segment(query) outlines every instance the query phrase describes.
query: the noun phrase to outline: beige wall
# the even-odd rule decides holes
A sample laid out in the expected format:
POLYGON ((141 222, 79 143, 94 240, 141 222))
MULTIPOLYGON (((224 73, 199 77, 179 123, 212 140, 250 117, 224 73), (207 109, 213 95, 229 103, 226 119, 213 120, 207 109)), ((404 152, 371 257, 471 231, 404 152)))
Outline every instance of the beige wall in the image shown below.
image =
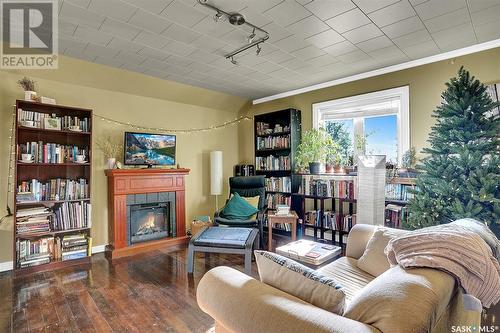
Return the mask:
MULTIPOLYGON (((0 157, 0 216, 4 215, 6 203, 6 193, 8 174, 9 134, 12 121, 11 115, 16 98, 23 98, 23 93, 15 82, 25 74, 37 80, 39 94, 56 98, 58 103, 90 108, 97 114, 115 119, 145 126, 173 128, 195 128, 215 124, 234 119, 240 110, 247 103, 245 99, 154 78, 143 75, 63 57, 58 70, 30 71, 32 72, 0 71, 0 157)), ((214 150, 222 150, 224 154, 224 177, 232 175, 232 166, 238 162, 238 126, 231 126, 224 129, 201 133, 177 135, 177 157, 179 165, 192 169, 186 181, 186 206, 188 223, 195 215, 213 214, 215 204, 209 188, 209 151, 214 150)), ((92 168, 93 175, 92 184, 93 222, 92 233, 95 245, 107 244, 107 185, 104 173, 105 161, 102 152, 97 150, 96 141, 109 135, 115 140, 122 142, 123 132, 131 128, 111 124, 94 117, 94 150, 92 168)), ((12 260, 12 219, 0 224, 0 262, 12 260)), ((8 199, 11 206, 13 198, 12 193, 8 199)))
MULTIPOLYGON (((436 105, 440 104, 440 94, 445 88, 445 82, 455 75, 462 65, 484 83, 500 82, 500 47, 483 52, 456 58, 453 65, 450 60, 434 63, 375 77, 331 87, 252 106, 249 110, 242 111, 251 115, 292 107, 302 111, 302 119, 303 131, 312 128, 312 104, 319 102, 407 85, 410 85, 410 144, 420 151, 426 144, 427 137, 433 122, 431 114, 436 105)), ((239 134, 240 140, 240 159, 248 164, 253 162, 253 142, 247 139, 252 136, 253 130, 252 124, 247 123, 240 126, 239 134)))

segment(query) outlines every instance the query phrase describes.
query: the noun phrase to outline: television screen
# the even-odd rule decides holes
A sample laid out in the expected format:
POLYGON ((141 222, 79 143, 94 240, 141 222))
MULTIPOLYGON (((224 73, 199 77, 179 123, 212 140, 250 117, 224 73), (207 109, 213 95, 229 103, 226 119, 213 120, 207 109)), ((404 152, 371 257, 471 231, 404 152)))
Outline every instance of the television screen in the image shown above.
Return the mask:
POLYGON ((128 165, 175 165, 176 137, 175 135, 152 134, 144 133, 125 132, 125 145, 124 162, 128 165))

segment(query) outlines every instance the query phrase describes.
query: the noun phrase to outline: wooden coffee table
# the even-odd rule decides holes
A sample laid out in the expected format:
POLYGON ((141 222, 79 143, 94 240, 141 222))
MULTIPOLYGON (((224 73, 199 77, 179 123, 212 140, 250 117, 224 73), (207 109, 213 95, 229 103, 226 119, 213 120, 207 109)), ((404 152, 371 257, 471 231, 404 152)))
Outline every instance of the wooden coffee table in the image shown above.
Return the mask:
POLYGON ((268 223, 268 250, 272 252, 272 231, 273 225, 278 223, 285 224, 291 224, 291 234, 293 242, 297 239, 296 233, 298 216, 295 211, 291 210, 288 215, 278 215, 273 212, 268 213, 267 217, 268 223))

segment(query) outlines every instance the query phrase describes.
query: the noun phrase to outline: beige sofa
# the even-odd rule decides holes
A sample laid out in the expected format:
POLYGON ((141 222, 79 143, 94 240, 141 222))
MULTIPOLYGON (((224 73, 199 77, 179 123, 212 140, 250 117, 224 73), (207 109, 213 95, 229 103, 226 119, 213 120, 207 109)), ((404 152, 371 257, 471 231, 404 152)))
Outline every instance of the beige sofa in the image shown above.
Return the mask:
POLYGON ((391 268, 376 278, 357 267, 357 261, 363 254, 375 228, 368 225, 356 225, 349 234, 345 256, 318 270, 323 274, 335 277, 345 288, 347 304, 347 310, 343 317, 314 306, 280 290, 263 283, 229 267, 217 267, 206 273, 199 283, 197 290, 197 298, 200 308, 216 320, 216 332, 253 333, 274 333, 353 332, 357 333, 372 332, 396 333, 417 332, 452 332, 452 326, 476 326, 480 325, 481 304, 478 300, 468 295, 464 295, 448 274, 433 269, 416 269, 405 271, 398 267, 391 268), (360 309, 358 297, 362 294, 376 294, 372 302, 364 303, 360 309), (351 304, 357 304, 357 308, 352 308, 351 304), (358 316, 358 321, 352 318, 358 316))

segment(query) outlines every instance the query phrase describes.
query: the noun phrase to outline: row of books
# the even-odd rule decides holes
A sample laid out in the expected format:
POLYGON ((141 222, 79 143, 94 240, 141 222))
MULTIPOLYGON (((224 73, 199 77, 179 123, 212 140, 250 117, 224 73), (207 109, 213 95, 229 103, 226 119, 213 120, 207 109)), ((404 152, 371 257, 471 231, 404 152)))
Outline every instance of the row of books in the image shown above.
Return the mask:
POLYGON ((54 208, 54 217, 52 227, 55 230, 67 230, 74 229, 89 228, 92 226, 91 211, 91 202, 82 201, 80 202, 65 202, 61 204, 54 208))
POLYGON ((283 136, 277 136, 261 137, 257 137, 257 145, 256 149, 258 150, 273 149, 278 149, 289 148, 290 146, 290 135, 287 135, 283 136))
POLYGON ((77 162, 77 155, 83 155, 84 157, 88 155, 88 148, 86 147, 82 148, 77 146, 52 143, 44 143, 41 141, 37 142, 28 142, 25 144, 20 144, 18 151, 18 159, 21 159, 21 154, 31 154, 34 163, 56 163, 77 162))
POLYGON ((44 129, 46 128, 45 123, 46 123, 45 119, 53 119, 56 123, 60 124, 59 128, 66 130, 75 126, 79 128, 80 131, 86 132, 90 132, 90 119, 86 117, 85 118, 81 118, 74 116, 68 116, 58 117, 54 114, 50 114, 20 109, 18 111, 18 123, 22 126, 26 126, 27 123, 30 123, 29 127, 44 129))
POLYGON ((396 200, 407 201, 413 198, 414 194, 409 191, 412 187, 411 185, 401 184, 386 184, 385 189, 385 195, 386 199, 391 200, 396 200))
POLYGON ((291 177, 270 177, 265 179, 265 183, 266 191, 281 192, 291 192, 291 177))
POLYGON ((288 126, 284 126, 276 123, 272 129, 270 124, 265 122, 257 122, 256 125, 256 131, 257 135, 266 135, 278 133, 288 132, 290 131, 290 127, 288 126))
POLYGON ((385 222, 386 226, 395 228, 399 228, 403 226, 403 225, 408 219, 409 214, 407 206, 401 206, 393 204, 388 204, 385 208, 385 222))
POLYGON ((33 208, 18 209, 16 216, 16 234, 30 234, 43 232, 47 232, 51 230, 51 225, 53 217, 53 213, 50 208, 46 207, 37 207, 33 208))
POLYGON ((89 185, 86 179, 80 178, 75 180, 58 178, 56 179, 50 179, 43 183, 37 179, 33 179, 30 181, 24 181, 18 185, 16 197, 17 202, 30 202, 56 200, 75 200, 89 198, 89 185))
POLYGON ((319 227, 322 226, 323 228, 338 231, 343 231, 348 232, 356 223, 356 214, 341 215, 339 212, 330 211, 312 210, 314 211, 306 211, 304 218, 304 223, 307 225, 311 225, 319 227))
POLYGON ((316 179, 309 177, 302 177, 302 181, 299 193, 306 195, 324 197, 332 197, 346 199, 356 199, 357 197, 356 180, 346 180, 326 179, 328 178, 320 179, 316 179))
POLYGON ((276 206, 281 204, 284 205, 290 206, 291 204, 291 196, 281 194, 277 193, 270 193, 266 195, 267 208, 275 210, 276 206))
POLYGON ((256 157, 256 170, 261 170, 265 171, 272 170, 291 170, 291 162, 289 156, 275 156, 271 155, 264 157, 256 157))
POLYGON ((16 243, 17 261, 17 267, 22 268, 44 264, 48 263, 54 260, 60 260, 64 261, 69 260, 83 258, 91 255, 91 247, 92 239, 85 234, 78 234, 74 235, 65 235, 61 237, 42 237, 35 240, 31 239, 17 239, 16 243))

